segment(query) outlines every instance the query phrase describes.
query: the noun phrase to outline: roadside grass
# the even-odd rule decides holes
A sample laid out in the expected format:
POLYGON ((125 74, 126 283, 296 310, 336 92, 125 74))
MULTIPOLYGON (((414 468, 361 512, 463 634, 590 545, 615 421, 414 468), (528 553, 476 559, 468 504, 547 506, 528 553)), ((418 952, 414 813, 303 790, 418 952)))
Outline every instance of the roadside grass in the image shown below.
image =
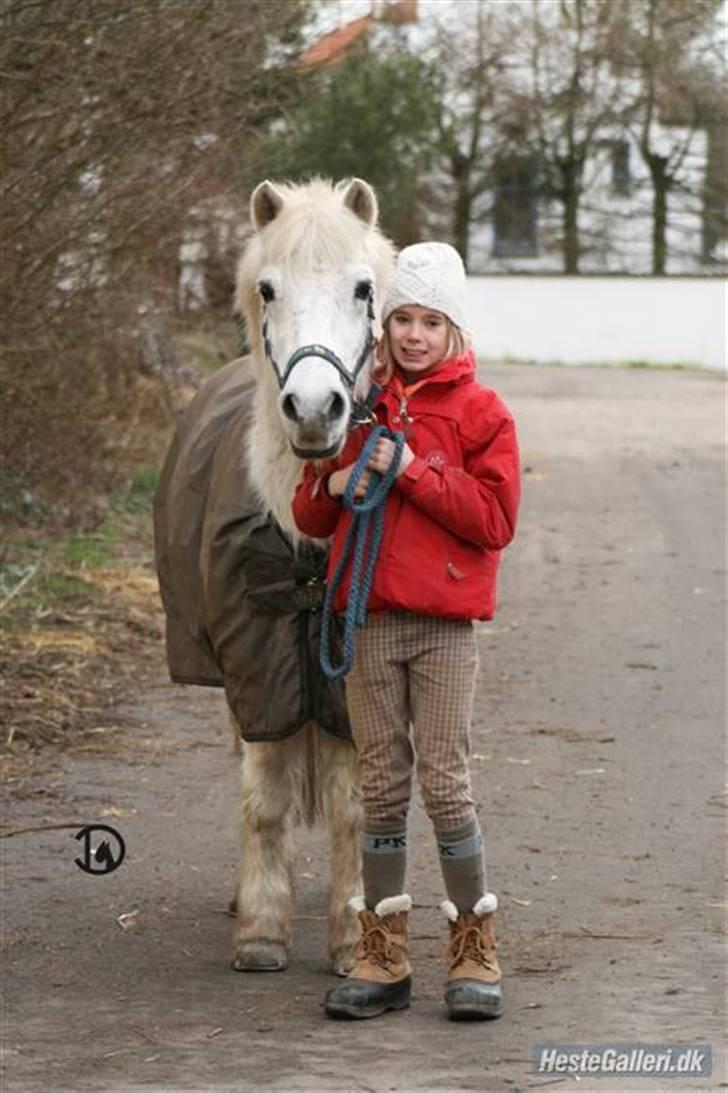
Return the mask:
POLYGON ((119 702, 144 689, 150 678, 164 674, 164 620, 153 561, 152 505, 158 474, 176 422, 206 375, 238 354, 239 336, 232 321, 200 318, 171 332, 178 368, 168 375, 138 375, 132 387, 119 391, 119 405, 109 408, 106 401, 88 410, 104 420, 103 444, 95 434, 87 477, 80 459, 69 460, 54 434, 47 450, 37 444, 32 459, 6 459, 0 479, 0 770, 17 784, 66 749, 103 752, 117 726, 119 702), (111 496, 102 493, 120 480, 125 484, 111 496), (103 463, 104 474, 89 473, 103 463))
POLYGON ((579 368, 605 368, 634 370, 704 372, 709 373, 715 370, 701 364, 676 361, 672 362, 651 361, 646 359, 637 359, 621 361, 611 361, 607 360, 581 363, 561 360, 552 360, 544 362, 529 358, 523 358, 507 355, 493 358, 487 357, 478 357, 479 363, 483 365, 513 365, 520 366, 527 365, 536 368, 542 367, 579 368))
POLYGON ((51 514, 14 510, 5 491, 4 517, 10 526, 0 559, 0 757, 9 777, 27 771, 41 755, 57 748, 78 747, 93 751, 109 728, 111 706, 150 671, 161 667, 163 622, 152 558, 151 508, 158 475, 155 468, 144 467, 134 473, 123 491, 110 501, 105 517, 91 532, 60 531, 51 514))

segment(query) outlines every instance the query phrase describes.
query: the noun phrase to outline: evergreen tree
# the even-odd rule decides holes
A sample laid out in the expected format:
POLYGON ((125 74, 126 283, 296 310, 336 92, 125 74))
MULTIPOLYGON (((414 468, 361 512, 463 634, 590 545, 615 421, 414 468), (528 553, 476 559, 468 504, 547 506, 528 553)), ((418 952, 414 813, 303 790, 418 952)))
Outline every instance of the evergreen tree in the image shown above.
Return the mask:
POLYGON ((418 197, 420 179, 432 164, 441 80, 434 67, 411 53, 393 49, 385 53, 363 45, 337 66, 309 74, 300 106, 289 114, 283 132, 278 125, 268 141, 269 160, 278 175, 297 181, 318 175, 338 179, 355 176, 364 177, 378 192, 383 228, 401 246, 419 239, 418 197))

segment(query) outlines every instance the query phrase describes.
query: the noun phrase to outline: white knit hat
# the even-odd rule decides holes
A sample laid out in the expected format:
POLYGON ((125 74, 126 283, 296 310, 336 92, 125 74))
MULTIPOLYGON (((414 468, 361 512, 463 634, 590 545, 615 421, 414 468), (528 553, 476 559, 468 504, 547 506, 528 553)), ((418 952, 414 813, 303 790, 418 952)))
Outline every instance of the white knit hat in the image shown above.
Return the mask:
POLYGON ((406 247, 398 255, 393 281, 383 304, 382 323, 386 322, 391 313, 398 308, 409 305, 417 305, 444 313, 458 328, 467 329, 468 325, 465 310, 465 294, 466 276, 463 263, 457 251, 448 244, 437 242, 423 242, 406 247))

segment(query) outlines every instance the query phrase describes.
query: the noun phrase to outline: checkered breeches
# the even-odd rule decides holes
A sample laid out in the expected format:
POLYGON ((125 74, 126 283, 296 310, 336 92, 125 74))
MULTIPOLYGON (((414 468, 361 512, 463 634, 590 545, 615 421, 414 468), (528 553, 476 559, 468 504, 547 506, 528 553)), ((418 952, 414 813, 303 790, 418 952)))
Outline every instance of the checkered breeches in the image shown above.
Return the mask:
POLYGON ((354 665, 346 680, 347 702, 358 756, 366 822, 405 820, 409 804, 415 767, 425 807, 437 831, 449 831, 475 817, 469 768, 470 728, 479 655, 472 623, 414 614, 370 614, 365 627, 357 632, 354 665))

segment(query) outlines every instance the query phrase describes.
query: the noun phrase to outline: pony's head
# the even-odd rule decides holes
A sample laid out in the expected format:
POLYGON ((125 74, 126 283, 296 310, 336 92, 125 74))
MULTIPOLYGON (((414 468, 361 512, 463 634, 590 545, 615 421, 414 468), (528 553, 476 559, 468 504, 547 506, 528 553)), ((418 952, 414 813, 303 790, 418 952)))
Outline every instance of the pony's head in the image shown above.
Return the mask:
POLYGON ((296 455, 305 459, 324 458, 340 452, 355 403, 364 399, 371 384, 374 339, 378 334, 377 316, 393 270, 393 247, 377 228, 378 208, 374 191, 366 182, 358 179, 336 186, 319 179, 301 186, 278 186, 266 180, 257 186, 251 197, 251 218, 254 231, 238 267, 236 303, 246 322, 247 335, 258 369, 258 379, 276 402, 282 427, 296 455))

